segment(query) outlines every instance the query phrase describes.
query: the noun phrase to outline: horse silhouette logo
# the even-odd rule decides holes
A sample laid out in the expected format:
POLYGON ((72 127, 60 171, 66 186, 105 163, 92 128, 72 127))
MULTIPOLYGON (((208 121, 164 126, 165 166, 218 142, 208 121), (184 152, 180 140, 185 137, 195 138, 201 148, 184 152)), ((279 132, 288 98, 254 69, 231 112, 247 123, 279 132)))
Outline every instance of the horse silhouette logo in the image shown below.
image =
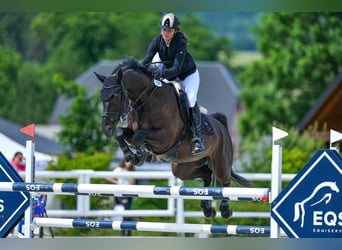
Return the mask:
POLYGON ((316 187, 310 195, 306 198, 300 202, 296 202, 294 206, 294 217, 293 222, 295 222, 301 219, 301 225, 302 229, 304 227, 305 207, 307 204, 312 207, 322 202, 326 202, 324 203, 327 204, 331 201, 332 197, 332 193, 333 191, 337 193, 340 191, 336 184, 336 182, 326 181, 325 181, 316 186, 316 187), (323 188, 324 189, 328 189, 328 190, 324 192, 323 188))

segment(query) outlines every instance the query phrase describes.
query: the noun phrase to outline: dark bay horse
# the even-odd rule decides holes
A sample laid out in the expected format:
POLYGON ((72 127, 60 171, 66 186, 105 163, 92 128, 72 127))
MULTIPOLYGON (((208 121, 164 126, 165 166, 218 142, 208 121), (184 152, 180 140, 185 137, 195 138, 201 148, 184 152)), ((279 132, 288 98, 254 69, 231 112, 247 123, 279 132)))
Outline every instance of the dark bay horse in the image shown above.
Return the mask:
MULTIPOLYGON (((172 163, 172 171, 175 176, 183 180, 202 179, 205 187, 212 185, 213 174, 220 186, 228 187, 232 179, 244 186, 249 186, 249 182, 234 172, 232 168, 233 158, 233 151, 231 138, 228 129, 226 116, 221 113, 210 114, 206 116, 212 127, 212 134, 202 133, 206 148, 205 152, 195 155, 191 154, 190 146, 192 137, 189 125, 185 122, 179 107, 176 88, 170 84, 164 84, 160 87, 155 86, 151 73, 143 67, 132 57, 127 57, 108 77, 95 73, 98 79, 102 82, 101 97, 103 104, 103 112, 102 129, 105 135, 115 137, 124 153, 126 159, 132 161, 133 164, 140 164, 146 160, 150 160, 152 155, 156 155, 162 160, 172 163), (126 125, 121 128, 116 127, 121 118, 126 125), (135 147, 136 153, 131 150, 130 146, 135 147)), ((206 217, 215 217, 216 213, 209 200, 201 200, 201 206, 206 217)), ((233 211, 229 208, 228 199, 221 202, 220 209, 222 217, 229 218, 233 211)))

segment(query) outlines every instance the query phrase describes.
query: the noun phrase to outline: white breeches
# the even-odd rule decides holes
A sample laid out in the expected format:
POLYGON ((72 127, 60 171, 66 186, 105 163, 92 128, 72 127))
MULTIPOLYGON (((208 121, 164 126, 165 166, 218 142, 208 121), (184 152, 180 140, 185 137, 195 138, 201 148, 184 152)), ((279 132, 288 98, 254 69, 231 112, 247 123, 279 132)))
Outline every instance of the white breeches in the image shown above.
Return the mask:
MULTIPOLYGON (((198 69, 194 72, 194 73, 185 78, 184 80, 180 82, 181 84, 182 89, 184 90, 186 94, 188 99, 189 107, 192 108, 194 107, 197 101, 197 96, 199 88, 200 80, 198 69)), ((152 61, 153 62, 160 62, 160 58, 158 53, 157 52, 152 61)), ((159 69, 162 69, 163 68, 163 64, 161 63, 157 65, 159 69)))
POLYGON ((189 103, 189 107, 192 108, 194 107, 197 101, 197 95, 199 88, 200 79, 198 70, 195 71, 195 72, 184 79, 181 83, 181 85, 183 89, 187 95, 188 101, 189 103))

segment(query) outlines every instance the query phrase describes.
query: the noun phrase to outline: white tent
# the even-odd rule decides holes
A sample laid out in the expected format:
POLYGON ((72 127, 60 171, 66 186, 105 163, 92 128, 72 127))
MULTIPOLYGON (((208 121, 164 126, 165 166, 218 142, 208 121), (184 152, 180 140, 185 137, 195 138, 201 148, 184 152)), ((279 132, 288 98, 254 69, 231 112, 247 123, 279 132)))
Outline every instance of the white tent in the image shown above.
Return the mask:
MULTIPOLYGON (((20 144, 6 136, 2 133, 0 131, 0 151, 10 163, 14 154, 18 151, 22 152, 25 158, 27 158, 26 151, 26 146, 20 144)), ((53 160, 53 157, 47 154, 35 151, 35 164, 36 170, 39 170, 44 168, 48 162, 53 160)))

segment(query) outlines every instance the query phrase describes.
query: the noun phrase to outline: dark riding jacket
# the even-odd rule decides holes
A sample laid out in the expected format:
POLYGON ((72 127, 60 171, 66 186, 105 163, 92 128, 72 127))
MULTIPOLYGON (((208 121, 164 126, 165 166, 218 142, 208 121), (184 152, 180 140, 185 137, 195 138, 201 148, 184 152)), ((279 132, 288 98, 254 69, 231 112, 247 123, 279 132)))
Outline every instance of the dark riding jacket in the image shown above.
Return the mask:
POLYGON ((148 48, 145 57, 142 62, 143 66, 151 62, 155 54, 158 52, 161 59, 164 65, 162 72, 162 77, 171 80, 175 80, 178 76, 182 81, 189 75, 195 72, 197 68, 192 56, 188 53, 187 48, 187 44, 181 33, 177 32, 174 36, 168 47, 160 34, 159 36, 158 36, 153 39, 148 48))

